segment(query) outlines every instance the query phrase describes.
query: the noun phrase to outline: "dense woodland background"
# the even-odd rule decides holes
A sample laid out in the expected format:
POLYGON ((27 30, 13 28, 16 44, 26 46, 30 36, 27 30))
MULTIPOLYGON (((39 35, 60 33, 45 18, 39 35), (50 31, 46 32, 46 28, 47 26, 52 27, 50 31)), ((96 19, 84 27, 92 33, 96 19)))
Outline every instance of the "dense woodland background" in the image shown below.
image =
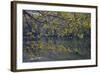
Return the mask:
POLYGON ((23 62, 34 62, 45 61, 49 61, 72 60, 89 59, 91 58, 90 54, 91 54, 91 35, 91 14, 89 13, 84 13, 66 12, 50 11, 46 11, 28 10, 23 10, 23 62))

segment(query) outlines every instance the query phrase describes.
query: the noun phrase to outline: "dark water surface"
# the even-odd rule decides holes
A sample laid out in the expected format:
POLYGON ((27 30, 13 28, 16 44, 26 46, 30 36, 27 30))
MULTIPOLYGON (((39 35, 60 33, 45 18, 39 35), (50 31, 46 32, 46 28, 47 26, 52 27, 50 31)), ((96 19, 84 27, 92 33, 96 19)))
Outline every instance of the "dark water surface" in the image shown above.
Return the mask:
MULTIPOLYGON (((49 37, 49 39, 46 37, 42 37, 41 42, 44 47, 40 48, 31 48, 25 49, 24 47, 23 52, 23 62, 35 62, 50 61, 55 61, 70 60, 80 60, 85 59, 89 59, 91 58, 90 54, 91 56, 91 50, 90 39, 91 38, 87 37, 83 39, 79 39, 71 37, 62 37, 64 38, 58 37, 49 37), (49 43, 49 48, 48 46, 49 43)), ((35 40, 37 39, 33 40, 35 41, 36 44, 39 40, 40 39, 35 40)), ((26 47, 27 47, 24 42, 23 46, 26 47)), ((31 41, 30 39, 29 43, 31 41)))

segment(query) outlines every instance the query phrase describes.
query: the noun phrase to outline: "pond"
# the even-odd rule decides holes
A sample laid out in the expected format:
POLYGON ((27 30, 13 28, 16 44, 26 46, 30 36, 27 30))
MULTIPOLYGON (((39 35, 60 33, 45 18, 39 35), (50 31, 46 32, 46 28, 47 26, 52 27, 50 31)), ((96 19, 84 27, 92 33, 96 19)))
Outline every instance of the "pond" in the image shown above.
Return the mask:
POLYGON ((90 59, 91 57, 91 41, 89 37, 85 37, 84 39, 80 39, 75 37, 60 37, 54 36, 48 37, 44 36, 41 38, 32 38, 34 39, 29 38, 30 40, 26 42, 25 41, 26 38, 24 38, 23 49, 23 62, 35 62, 50 61, 55 61, 70 60, 77 60, 90 59))

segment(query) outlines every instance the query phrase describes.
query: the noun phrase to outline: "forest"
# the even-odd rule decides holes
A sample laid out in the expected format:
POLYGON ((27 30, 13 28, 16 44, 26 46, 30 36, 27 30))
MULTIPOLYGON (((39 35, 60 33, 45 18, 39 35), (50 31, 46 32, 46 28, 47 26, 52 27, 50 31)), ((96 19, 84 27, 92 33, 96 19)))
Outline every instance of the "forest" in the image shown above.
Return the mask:
POLYGON ((54 61, 71 60, 77 60, 90 59, 91 57, 91 14, 89 13, 70 12, 60 11, 50 11, 32 10, 23 10, 23 62, 35 62, 50 61, 54 61))

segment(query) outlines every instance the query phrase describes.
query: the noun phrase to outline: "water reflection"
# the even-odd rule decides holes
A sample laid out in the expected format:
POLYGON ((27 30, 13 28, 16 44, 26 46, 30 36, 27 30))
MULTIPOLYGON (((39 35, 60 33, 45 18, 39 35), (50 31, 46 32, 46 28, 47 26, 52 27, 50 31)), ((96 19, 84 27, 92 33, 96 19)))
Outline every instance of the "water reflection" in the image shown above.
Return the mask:
MULTIPOLYGON (((28 48, 25 50, 24 48, 23 58, 23 62, 34 62, 49 61, 53 61, 68 60, 78 60, 85 59, 89 59, 91 58, 90 54, 91 56, 91 51, 90 53, 91 49, 90 49, 91 47, 90 42, 91 42, 89 37, 83 38, 85 39, 81 39, 74 37, 59 37, 55 36, 51 37, 47 37, 43 36, 45 37, 35 39, 33 44, 33 48, 28 48)), ((27 45, 23 46, 26 47, 26 46, 27 45)), ((31 39, 30 41, 32 41, 31 39)))

